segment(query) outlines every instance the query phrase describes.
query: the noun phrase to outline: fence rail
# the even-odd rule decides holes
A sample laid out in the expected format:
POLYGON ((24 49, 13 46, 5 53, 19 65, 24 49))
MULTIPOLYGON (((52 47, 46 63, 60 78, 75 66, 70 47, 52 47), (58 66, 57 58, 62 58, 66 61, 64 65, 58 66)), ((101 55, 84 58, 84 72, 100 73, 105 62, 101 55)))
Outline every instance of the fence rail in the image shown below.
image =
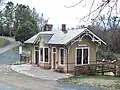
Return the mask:
POLYGON ((23 63, 31 63, 31 57, 30 56, 22 55, 21 58, 20 62, 23 63))
POLYGON ((75 76, 83 74, 92 75, 92 74, 101 73, 103 75, 105 74, 103 73, 109 72, 113 72, 116 77, 116 75, 118 70, 117 69, 119 66, 120 68, 120 65, 118 65, 120 62, 118 63, 117 61, 113 61, 105 60, 104 61, 100 60, 98 62, 98 59, 96 64, 89 64, 83 65, 75 66, 74 76, 75 74, 75 76))

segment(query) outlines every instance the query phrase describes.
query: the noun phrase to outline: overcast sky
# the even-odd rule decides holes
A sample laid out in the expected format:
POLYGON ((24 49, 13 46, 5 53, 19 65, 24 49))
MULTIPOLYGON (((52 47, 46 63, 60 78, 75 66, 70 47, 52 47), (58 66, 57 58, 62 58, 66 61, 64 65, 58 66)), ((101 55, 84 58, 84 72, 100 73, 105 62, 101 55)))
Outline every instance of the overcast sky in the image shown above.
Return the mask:
POLYGON ((75 26, 79 24, 79 20, 76 18, 81 18, 82 16, 86 16, 88 13, 89 7, 89 5, 90 7, 89 2, 91 5, 90 0, 88 1, 89 0, 84 0, 84 2, 83 2, 79 5, 73 8, 67 8, 63 5, 72 5, 80 0, 9 0, 15 3, 23 4, 28 5, 31 7, 37 8, 36 9, 38 13, 44 13, 45 17, 45 18, 49 18, 49 23, 53 24, 57 26, 59 23, 59 25, 65 23, 63 24, 67 24, 68 28, 70 26, 75 26), (86 3, 87 1, 87 5, 86 7, 86 3))

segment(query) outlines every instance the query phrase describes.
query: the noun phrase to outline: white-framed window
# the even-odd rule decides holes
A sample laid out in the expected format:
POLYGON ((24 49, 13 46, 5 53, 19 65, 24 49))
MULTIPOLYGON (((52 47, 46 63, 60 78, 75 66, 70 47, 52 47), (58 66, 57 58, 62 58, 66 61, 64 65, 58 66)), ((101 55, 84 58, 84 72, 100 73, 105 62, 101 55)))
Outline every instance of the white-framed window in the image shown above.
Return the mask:
POLYGON ((59 57, 60 65, 64 65, 65 61, 65 49, 64 48, 60 48, 59 51, 59 57))
POLYGON ((89 64, 89 60, 90 54, 89 55, 90 50, 89 52, 89 47, 79 47, 77 48, 76 49, 76 60, 75 58, 76 62, 76 65, 80 65, 83 64, 81 65, 85 64, 89 64))
POLYGON ((44 48, 44 62, 49 62, 49 52, 48 48, 44 48))
POLYGON ((49 61, 49 48, 47 47, 42 47, 44 48, 40 48, 40 61, 44 63, 48 63, 49 61))
POLYGON ((43 48, 40 48, 40 60, 42 63, 43 59, 43 48))

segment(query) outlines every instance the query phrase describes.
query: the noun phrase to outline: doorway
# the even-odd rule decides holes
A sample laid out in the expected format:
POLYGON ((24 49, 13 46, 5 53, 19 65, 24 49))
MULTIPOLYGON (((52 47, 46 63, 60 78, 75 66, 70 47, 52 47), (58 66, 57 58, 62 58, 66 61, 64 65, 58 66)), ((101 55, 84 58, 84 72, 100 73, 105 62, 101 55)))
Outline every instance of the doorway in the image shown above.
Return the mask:
POLYGON ((39 65, 39 47, 35 47, 35 64, 38 65, 39 65))
POLYGON ((54 46, 52 49, 52 62, 51 66, 52 64, 52 69, 55 69, 56 65, 56 58, 57 60, 56 55, 57 57, 56 52, 56 48, 54 46))

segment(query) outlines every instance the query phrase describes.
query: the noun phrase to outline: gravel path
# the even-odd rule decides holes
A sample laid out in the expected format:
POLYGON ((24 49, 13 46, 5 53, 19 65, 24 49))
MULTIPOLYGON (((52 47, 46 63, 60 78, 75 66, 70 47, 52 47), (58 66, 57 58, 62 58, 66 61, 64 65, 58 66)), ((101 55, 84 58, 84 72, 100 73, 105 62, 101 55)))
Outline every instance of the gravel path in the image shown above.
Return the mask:
POLYGON ((12 70, 17 72, 23 74, 37 78, 43 79, 46 80, 58 80, 63 78, 67 78, 70 77, 65 74, 66 73, 61 73, 55 72, 51 70, 46 70, 34 65, 28 64, 23 64, 21 65, 11 65, 11 68, 12 70))
POLYGON ((47 80, 46 80, 35 78, 21 74, 15 72, 11 70, 9 65, 0 65, 0 82, 2 82, 6 83, 10 85, 13 85, 17 87, 22 88, 22 90, 102 90, 94 87, 89 87, 78 85, 66 84, 58 83, 57 81, 47 80))
POLYGON ((11 70, 9 65, 5 66, 7 65, 1 65, 0 68, 0 78, 1 76, 0 81, 1 81, 11 85, 14 85, 18 87, 24 88, 24 90, 53 90, 52 87, 54 84, 56 84, 56 82, 51 82, 53 81, 49 82, 48 81, 46 82, 45 80, 41 80, 36 78, 34 78, 20 74, 15 72, 11 70), (48 87, 50 86, 44 85, 44 83, 50 83, 52 86, 48 87), (49 89, 46 88, 50 87, 49 88, 49 89))

